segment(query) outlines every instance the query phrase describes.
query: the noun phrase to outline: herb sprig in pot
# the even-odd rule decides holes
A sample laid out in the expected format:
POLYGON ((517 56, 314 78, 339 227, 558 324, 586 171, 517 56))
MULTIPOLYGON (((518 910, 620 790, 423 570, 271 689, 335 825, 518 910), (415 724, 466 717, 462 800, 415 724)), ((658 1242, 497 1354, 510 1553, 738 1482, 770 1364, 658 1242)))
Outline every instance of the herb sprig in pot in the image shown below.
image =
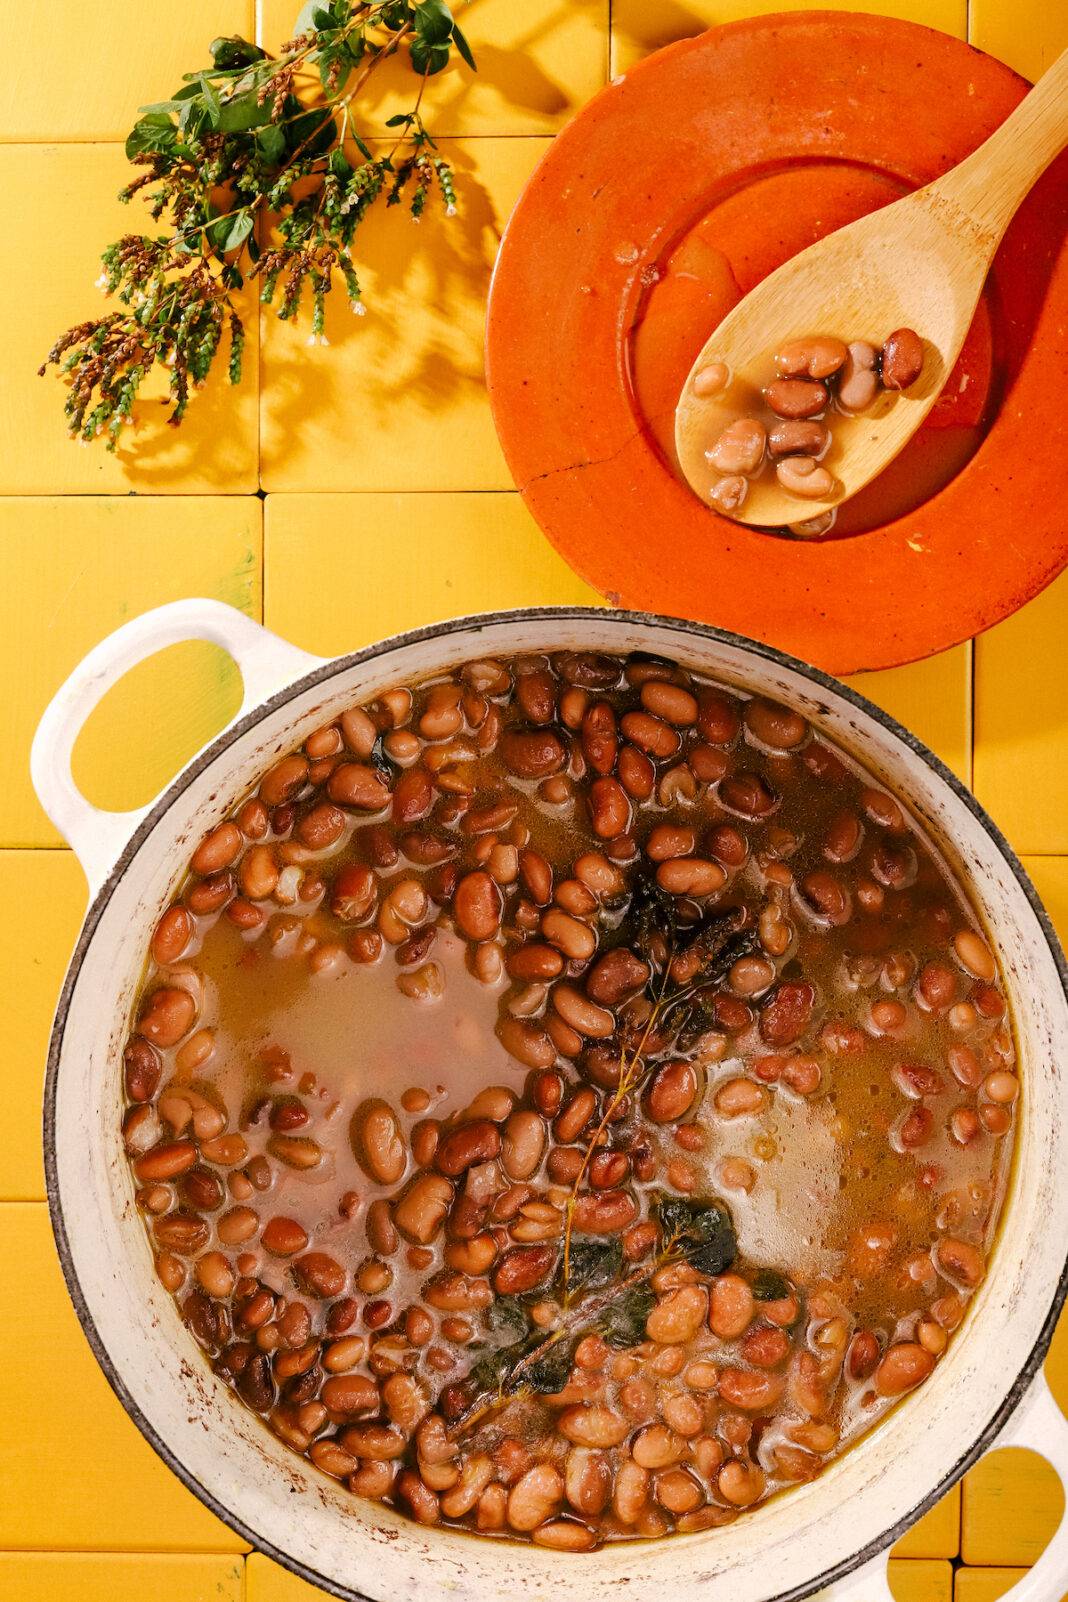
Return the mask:
POLYGON ((449 217, 457 207, 452 173, 423 122, 420 108, 426 81, 449 65, 455 51, 471 69, 475 65, 468 43, 443 0, 309 0, 277 58, 240 37, 217 38, 210 47, 212 65, 187 75, 172 99, 146 106, 126 141, 126 155, 142 172, 120 192, 123 202, 140 196, 165 232, 126 235, 105 250, 99 286, 123 308, 72 327, 55 342, 39 372, 55 364, 69 384, 65 407, 70 435, 88 441, 102 436, 113 451, 147 375, 158 366, 168 371, 169 424, 180 425, 194 389, 203 385, 224 347, 231 384, 241 382, 245 326, 233 293, 252 279, 281 320, 291 320, 310 302, 312 340, 324 340, 327 295, 342 285, 353 313, 365 309, 353 246, 358 228, 374 204, 405 204, 416 221, 435 195, 449 217), (404 52, 419 80, 410 110, 388 118, 393 142, 374 151, 353 122, 353 102, 377 67, 404 52))

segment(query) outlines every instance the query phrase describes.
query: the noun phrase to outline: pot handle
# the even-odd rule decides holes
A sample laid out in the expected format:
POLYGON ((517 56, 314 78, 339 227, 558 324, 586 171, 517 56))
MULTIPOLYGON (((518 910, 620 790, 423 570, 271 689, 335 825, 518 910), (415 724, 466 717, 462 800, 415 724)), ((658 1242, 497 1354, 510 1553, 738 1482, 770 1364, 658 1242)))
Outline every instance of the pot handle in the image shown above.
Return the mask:
POLYGON ((1051 1393, 1043 1372, 1039 1370, 1008 1424, 996 1441, 996 1449, 1012 1446, 1027 1448, 1044 1457, 1057 1472, 1065 1492, 1066 1506, 1059 1524, 1046 1549, 1028 1573, 1003 1595, 1015 1602, 1062 1602, 1068 1577, 1068 1421, 1051 1393))
MULTIPOLYGON (((1027 1448, 1045 1457, 1058 1474, 1065 1490, 1066 1509, 1048 1547, 1027 1574, 1003 1595, 1012 1602, 1061 1602, 1068 1574, 1068 1421, 1058 1406, 1040 1369, 1010 1420, 989 1450, 1013 1446, 1027 1448)), ((888 1552, 884 1551, 857 1570, 819 1593, 811 1602, 894 1602, 887 1578, 888 1552)))
POLYGON ((32 744, 30 761, 32 781, 43 809, 74 850, 89 881, 90 897, 97 891, 152 804, 125 812, 110 812, 91 805, 76 787, 71 770, 72 749, 84 724, 105 693, 132 667, 171 645, 197 639, 212 642, 228 652, 242 673, 243 698, 234 722, 253 706, 325 661, 291 645, 233 607, 211 599, 191 597, 152 609, 115 630, 84 657, 52 699, 41 719, 32 744))

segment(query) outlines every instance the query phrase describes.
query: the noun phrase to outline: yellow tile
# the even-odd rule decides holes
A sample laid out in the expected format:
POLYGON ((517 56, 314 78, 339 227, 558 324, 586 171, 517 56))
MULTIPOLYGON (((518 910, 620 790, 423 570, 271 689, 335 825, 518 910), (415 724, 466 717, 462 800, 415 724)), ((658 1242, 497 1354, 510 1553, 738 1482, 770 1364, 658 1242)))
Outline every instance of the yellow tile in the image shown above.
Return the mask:
POLYGON ((0 1554, 0 1595, 14 1602, 113 1602, 243 1602, 243 1561, 238 1557, 191 1555, 77 1553, 0 1554))
POLYGON ((1062 945, 1068 948, 1068 857, 1023 855, 1022 861, 1052 921, 1062 945))
POLYGON ((1062 1311, 1044 1367, 1045 1376, 1058 1405, 1068 1418, 1068 1311, 1062 1311))
POLYGON ((0 1372, 4 1377, 5 1400, 0 1412, 0 1548, 109 1550, 140 1546, 149 1550, 233 1553, 245 1550, 243 1543, 192 1496, 146 1443, 110 1389, 85 1340, 67 1296, 55 1253, 46 1207, 41 1203, 0 1204, 0 1261, 18 1265, 18 1283, 32 1291, 35 1336, 29 1339, 23 1321, 13 1318, 0 1319, 0 1372))
POLYGON ((1004 830, 1018 851, 1033 854, 1068 852, 1068 722, 1063 687, 1068 670, 1068 632, 1065 628, 1068 582, 1066 573, 1017 613, 976 640, 974 785, 977 796, 1004 830))
POLYGON ((40 1199, 45 1195, 41 1155, 41 1096, 49 1030, 63 975, 85 909, 85 880, 72 853, 56 851, 0 851, 0 904, 17 914, 0 920, 0 1008, 6 1025, 5 1075, 8 1097, 7 1136, 0 1150, 0 1200, 40 1199))
POLYGON ((945 1561, 892 1560, 888 1566, 888 1582, 896 1602, 951 1602, 953 1577, 950 1564, 945 1561))
POLYGON ((499 236, 521 189, 548 141, 535 139, 444 141, 439 148, 456 168, 459 215, 447 220, 436 205, 417 228, 403 206, 372 211, 360 235, 359 257, 367 316, 353 317, 340 293, 333 296, 326 324, 332 348, 309 347, 307 322, 281 323, 268 312, 263 321, 261 482, 272 491, 510 489, 513 485, 495 435, 483 379, 483 330, 486 294, 499 236))
MULTIPOLYGON (((53 372, 39 379, 36 372, 56 338, 70 326, 100 316, 117 306, 95 287, 102 249, 129 232, 160 232, 139 201, 123 207, 115 196, 132 171, 119 145, 0 146, 0 184, 19 226, 5 230, 0 245, 0 273, 8 306, 19 310, 7 319, 0 376, 0 437, 9 443, 0 458, 0 493, 246 493, 256 489, 256 307, 250 298, 244 383, 233 390, 225 377, 225 347, 218 372, 191 404, 185 421, 178 430, 165 426, 166 413, 153 397, 166 392, 163 381, 146 382, 139 427, 125 430, 119 453, 110 456, 100 440, 85 446, 67 436, 63 385, 53 372)), ((84 56, 68 42, 54 53, 68 55, 84 69, 84 56)), ((49 7, 41 7, 42 26, 56 24, 49 7)), ((89 75, 109 77, 102 60, 93 65, 89 75)))
MULTIPOLYGON (((507 135, 549 133, 562 124, 607 80, 609 0, 477 0, 476 5, 454 4, 453 11, 475 54, 477 71, 473 73, 458 60, 445 71, 429 80, 421 103, 428 125, 435 136, 456 134, 507 135)), ((357 127, 370 131, 382 130, 386 117, 410 109, 419 81, 404 50, 375 72, 354 104, 357 127)), ((294 0, 263 0, 264 43, 273 52, 290 35, 297 7, 294 0)))
MULTIPOLYGON (((0 735, 14 759, 0 798, 0 846, 55 845, 60 841, 38 805, 29 781, 27 754, 35 726, 50 696, 89 648, 124 621, 160 603, 191 595, 213 596, 258 617, 260 604, 261 505, 255 498, 0 498, 0 670, 7 693, 0 699, 0 735)), ((97 805, 127 807, 146 802, 233 713, 240 698, 236 670, 216 647, 181 645, 132 673, 110 692, 76 749, 75 774, 97 805)))
POLYGON ((959 1482, 941 1501, 918 1521, 892 1548, 893 1555, 898 1558, 920 1559, 951 1558, 958 1554, 960 1547, 961 1493, 959 1482))
MULTIPOLYGON (((1025 1577, 1028 1572, 1026 1568, 996 1567, 960 1568, 955 1577, 954 1602, 996 1602, 1008 1592, 1012 1586, 1025 1577)), ((1050 1597, 1049 1602, 1055 1602, 1055 1593, 1050 1597)), ((1067 1591, 1062 1602, 1068 1602, 1067 1591)))
POLYGON ((845 681, 891 714, 924 741, 966 783, 970 781, 971 717, 971 644, 966 643, 920 662, 893 669, 856 675, 845 681))
POLYGON ((969 41, 977 47, 1000 58, 1015 70, 1033 81, 1045 71, 1068 46, 1068 10, 1056 0, 970 0, 969 21, 969 41))
POLYGON ((108 6, 80 6, 67 12, 43 4, 24 7, 6 42, 5 92, 0 117, 0 140, 105 140, 123 138, 136 119, 139 104, 163 99, 179 87, 182 74, 210 63, 207 47, 214 36, 237 32, 251 38, 254 8, 250 0, 183 0, 182 6, 140 5, 124 11, 121 28, 116 27, 114 14, 108 6), (73 24, 69 34, 62 29, 64 19, 73 24))
POLYGON ((1044 1459, 1026 1450, 1011 1448, 990 1453, 964 1477, 961 1556, 966 1564, 983 1565, 1030 1566, 1041 1555, 1059 1522, 1064 1505, 1064 1493, 1054 1468, 1044 1459))
POLYGON ((324 1592, 292 1574, 261 1554, 252 1553, 246 1563, 246 1602, 322 1602, 324 1592))
POLYGON ((474 611, 522 605, 598 604, 600 599, 558 557, 515 494, 372 494, 364 495, 271 495, 266 502, 265 549, 265 616, 268 626, 305 648, 323 654, 343 653, 399 630, 474 611))
MULTIPOLYGON (((697 34, 706 28, 787 9, 779 0, 612 0, 612 71, 617 74, 652 51, 676 40, 697 34)), ((964 38, 968 0, 870 0, 842 0, 835 8, 843 11, 872 12, 933 27, 964 38)), ((821 11, 827 9, 824 0, 801 0, 789 9, 821 11)), ((1004 5, 1006 0, 988 0, 995 5, 1004 5)), ((1032 0, 1039 7, 1044 0, 1032 0)))

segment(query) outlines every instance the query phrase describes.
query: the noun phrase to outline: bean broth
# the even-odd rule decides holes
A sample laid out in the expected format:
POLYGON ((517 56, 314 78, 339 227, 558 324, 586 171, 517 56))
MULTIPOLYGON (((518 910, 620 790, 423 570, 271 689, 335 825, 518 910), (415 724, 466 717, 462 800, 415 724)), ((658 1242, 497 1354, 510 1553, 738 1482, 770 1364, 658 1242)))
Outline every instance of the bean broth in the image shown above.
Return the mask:
POLYGON ((393 692, 317 731, 206 837, 156 932, 126 1051, 124 1134, 160 1277, 213 1368, 282 1439, 356 1494, 392 1502, 411 1516, 581 1553, 605 1541, 712 1528, 821 1469, 934 1370, 984 1273, 1005 1187, 1017 1090, 1012 1037, 994 960, 965 896, 933 844, 896 800, 792 711, 701 679, 666 661, 569 654, 467 664, 450 677, 393 692))

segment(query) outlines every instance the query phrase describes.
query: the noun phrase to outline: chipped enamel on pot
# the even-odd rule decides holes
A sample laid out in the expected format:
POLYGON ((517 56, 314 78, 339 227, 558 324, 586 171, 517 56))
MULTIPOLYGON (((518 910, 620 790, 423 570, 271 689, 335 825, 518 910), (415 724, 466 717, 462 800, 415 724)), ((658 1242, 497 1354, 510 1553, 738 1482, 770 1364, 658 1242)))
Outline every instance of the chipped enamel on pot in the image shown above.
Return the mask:
MULTIPOLYGON (((127 1410, 154 1447, 195 1494, 255 1546, 338 1596, 401 1599, 443 1594, 486 1601, 609 1602, 622 1582, 633 1602, 671 1595, 679 1602, 757 1602, 800 1597, 834 1581, 835 1598, 886 1600, 885 1549, 994 1441, 1030 1446, 1050 1458, 1068 1485, 1068 1427, 1049 1395, 1039 1369, 1066 1287, 1068 1232, 1068 1107, 1062 1075, 1068 1044, 1064 958, 1033 889, 998 829, 939 760, 882 711, 806 665, 740 637, 686 622, 594 609, 542 609, 472 617, 413 632, 327 663, 295 650, 219 602, 187 601, 164 607, 123 627, 86 658, 48 708, 33 745, 33 777, 41 802, 87 868, 92 902, 62 992, 50 1046, 45 1102, 45 1136, 49 1202, 68 1287, 94 1352, 127 1410), (969 883, 1000 960, 1016 1025, 1022 1081, 1013 1177, 991 1269, 932 1378, 816 1480, 779 1495, 727 1527, 655 1542, 614 1544, 582 1556, 418 1526, 384 1506, 356 1498, 281 1444, 211 1371, 156 1277, 120 1137, 122 1046, 151 931, 182 875, 193 847, 275 759, 350 705, 478 656, 554 649, 654 652, 799 709, 910 805, 969 883), (116 816, 89 807, 72 783, 69 758, 76 734, 101 695, 134 663, 188 637, 210 639, 228 649, 242 669, 246 696, 237 720, 186 768, 150 809, 116 816)), ((1019 1602, 1055 1602, 1068 1569, 1068 1520, 1016 1593, 1019 1602)))

